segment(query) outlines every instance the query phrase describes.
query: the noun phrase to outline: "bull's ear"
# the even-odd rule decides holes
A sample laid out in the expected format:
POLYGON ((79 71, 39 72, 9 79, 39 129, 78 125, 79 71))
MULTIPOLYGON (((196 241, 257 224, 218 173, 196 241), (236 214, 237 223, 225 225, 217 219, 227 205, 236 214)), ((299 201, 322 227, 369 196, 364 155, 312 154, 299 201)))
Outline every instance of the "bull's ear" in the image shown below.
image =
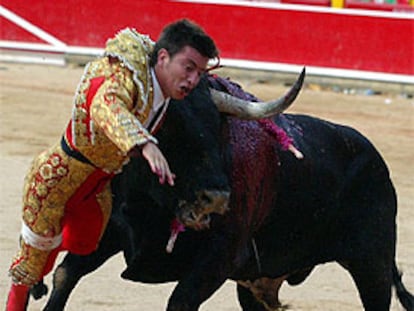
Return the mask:
POLYGON ((213 100, 220 112, 226 113, 242 119, 260 119, 272 116, 280 113, 287 109, 294 101, 302 87, 306 73, 305 66, 298 78, 290 90, 283 96, 276 100, 265 102, 253 102, 240 99, 226 93, 211 89, 210 90, 213 100))

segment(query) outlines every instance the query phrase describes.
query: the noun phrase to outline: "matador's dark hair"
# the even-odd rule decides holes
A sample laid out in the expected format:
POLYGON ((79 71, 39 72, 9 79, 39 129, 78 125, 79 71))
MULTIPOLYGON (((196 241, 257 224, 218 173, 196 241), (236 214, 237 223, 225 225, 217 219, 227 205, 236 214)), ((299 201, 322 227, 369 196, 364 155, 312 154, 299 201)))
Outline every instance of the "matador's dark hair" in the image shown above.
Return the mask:
POLYGON ((189 46, 195 49, 202 55, 211 59, 218 57, 219 52, 214 42, 204 31, 200 26, 186 19, 182 19, 171 24, 165 27, 154 47, 154 49, 151 55, 150 66, 153 67, 156 65, 159 50, 163 48, 167 50, 171 57, 173 56, 186 46, 189 46))

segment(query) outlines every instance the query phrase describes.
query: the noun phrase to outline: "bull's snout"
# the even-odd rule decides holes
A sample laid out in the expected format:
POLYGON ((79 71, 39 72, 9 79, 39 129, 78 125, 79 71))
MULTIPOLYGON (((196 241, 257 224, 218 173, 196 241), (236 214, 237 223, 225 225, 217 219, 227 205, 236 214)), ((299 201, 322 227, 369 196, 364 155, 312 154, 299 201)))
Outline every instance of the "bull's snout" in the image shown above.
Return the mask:
POLYGON ((186 202, 184 201, 180 202, 180 208, 178 212, 178 217, 183 224, 187 227, 190 227, 197 230, 205 229, 209 227, 210 221, 210 214, 215 213, 219 214, 223 214, 229 210, 228 206, 229 202, 230 192, 228 191, 208 190, 204 190, 196 193, 196 200, 192 203, 186 202))
POLYGON ((202 208, 206 209, 207 211, 212 210, 208 213, 214 213, 223 214, 229 210, 228 205, 230 194, 230 192, 226 191, 219 191, 203 190, 197 194, 198 200, 202 208))

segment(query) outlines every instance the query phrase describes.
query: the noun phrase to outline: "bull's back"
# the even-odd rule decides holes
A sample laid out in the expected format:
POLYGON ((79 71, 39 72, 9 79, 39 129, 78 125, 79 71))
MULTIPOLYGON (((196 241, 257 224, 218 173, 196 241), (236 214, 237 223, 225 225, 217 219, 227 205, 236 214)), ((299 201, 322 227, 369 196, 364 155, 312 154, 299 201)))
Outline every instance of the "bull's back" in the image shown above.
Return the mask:
POLYGON ((274 121, 294 139, 294 144, 304 155, 304 159, 298 160, 291 153, 279 150, 280 167, 278 184, 275 190, 277 198, 271 213, 259 234, 262 246, 271 256, 273 262, 278 261, 279 267, 285 267, 288 262, 290 267, 297 265, 303 267, 304 261, 309 265, 331 260, 345 259, 354 256, 368 256, 383 249, 394 250, 395 238, 395 223, 396 201, 394 189, 389 177, 389 172, 383 159, 368 139, 352 128, 332 123, 309 116, 297 115, 281 115, 274 121))

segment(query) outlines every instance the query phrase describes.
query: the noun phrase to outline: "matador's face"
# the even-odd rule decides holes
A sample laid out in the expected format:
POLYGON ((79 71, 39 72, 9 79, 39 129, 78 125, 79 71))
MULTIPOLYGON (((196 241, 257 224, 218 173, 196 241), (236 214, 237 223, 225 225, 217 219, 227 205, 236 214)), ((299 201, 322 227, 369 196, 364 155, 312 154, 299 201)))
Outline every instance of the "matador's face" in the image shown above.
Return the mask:
POLYGON ((156 76, 165 97, 170 97, 179 100, 187 96, 192 89, 195 88, 206 68, 209 59, 201 54, 195 49, 189 46, 185 46, 183 49, 171 57, 167 50, 161 48, 158 54, 158 60, 155 69, 156 76))

